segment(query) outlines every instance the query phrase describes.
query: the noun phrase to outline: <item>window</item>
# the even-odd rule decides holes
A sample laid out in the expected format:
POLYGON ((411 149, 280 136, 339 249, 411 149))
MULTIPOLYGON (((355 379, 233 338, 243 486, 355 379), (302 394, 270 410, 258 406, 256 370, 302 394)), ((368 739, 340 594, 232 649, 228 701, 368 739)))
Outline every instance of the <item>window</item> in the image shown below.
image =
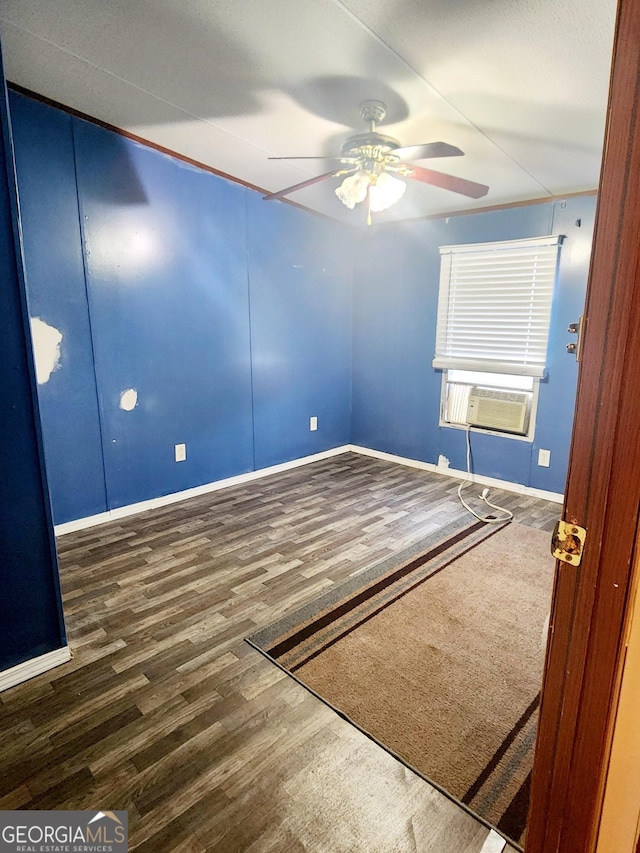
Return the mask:
POLYGON ((462 369, 542 377, 545 370, 550 316, 560 241, 560 235, 515 241, 440 247, 441 268, 434 367, 462 369))
POLYGON ((470 425, 533 440, 538 381, 545 373, 550 315, 561 236, 552 236, 518 241, 441 247, 441 270, 434 367, 443 369, 441 425, 470 425))

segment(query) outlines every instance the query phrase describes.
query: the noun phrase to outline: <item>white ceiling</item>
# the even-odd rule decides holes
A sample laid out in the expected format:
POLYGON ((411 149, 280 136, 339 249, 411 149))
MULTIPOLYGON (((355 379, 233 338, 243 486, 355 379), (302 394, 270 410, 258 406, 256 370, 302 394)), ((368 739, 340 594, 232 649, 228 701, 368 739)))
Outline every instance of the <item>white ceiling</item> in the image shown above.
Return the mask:
MULTIPOLYGON (((0 0, 0 31, 8 80, 201 162, 259 188, 273 192, 331 169, 325 161, 269 161, 268 156, 337 155, 346 136, 366 129, 359 118, 359 103, 370 98, 385 100, 389 115, 380 130, 408 145, 441 140, 462 148, 466 156, 418 163, 490 186, 488 196, 475 200, 410 180, 404 198, 379 219, 403 219, 590 190, 597 186, 605 117, 615 11, 615 0, 0 0)), ((362 205, 349 212, 333 194, 338 178, 292 194, 290 200, 350 224, 363 223, 362 205)))

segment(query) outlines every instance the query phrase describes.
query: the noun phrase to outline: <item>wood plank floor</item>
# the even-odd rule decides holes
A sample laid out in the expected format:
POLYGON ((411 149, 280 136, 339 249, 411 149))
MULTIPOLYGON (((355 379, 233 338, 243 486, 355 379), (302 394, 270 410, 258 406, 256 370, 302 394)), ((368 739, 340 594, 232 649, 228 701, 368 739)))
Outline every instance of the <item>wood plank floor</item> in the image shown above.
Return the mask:
MULTIPOLYGON (((315 853, 481 853, 488 829, 364 736, 245 643, 242 638, 365 566, 422 537, 453 518, 465 516, 455 497, 457 480, 350 453, 59 538, 58 543, 66 622, 73 660, 0 695, 0 809, 128 809, 131 848, 144 853, 308 851, 315 853)), ((513 510, 518 522, 550 530, 561 509, 556 504, 492 489, 492 498, 513 510)))

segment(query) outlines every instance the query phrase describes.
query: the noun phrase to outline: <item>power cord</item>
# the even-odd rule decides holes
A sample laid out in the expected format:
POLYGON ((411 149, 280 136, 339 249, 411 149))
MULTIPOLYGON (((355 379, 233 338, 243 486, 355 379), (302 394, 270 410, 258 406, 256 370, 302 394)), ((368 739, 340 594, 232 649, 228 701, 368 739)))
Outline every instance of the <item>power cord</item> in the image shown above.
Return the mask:
POLYGON ((466 425, 466 451, 467 473, 466 479, 459 484, 457 492, 461 505, 476 518, 482 522, 487 523, 502 523, 511 521, 514 517, 512 512, 493 503, 488 499, 489 493, 489 488, 484 488, 478 498, 483 501, 486 505, 504 514, 504 516, 498 518, 494 516, 483 516, 476 512, 464 499, 462 495, 462 491, 467 484, 471 482, 471 458, 470 435, 470 425, 466 425))

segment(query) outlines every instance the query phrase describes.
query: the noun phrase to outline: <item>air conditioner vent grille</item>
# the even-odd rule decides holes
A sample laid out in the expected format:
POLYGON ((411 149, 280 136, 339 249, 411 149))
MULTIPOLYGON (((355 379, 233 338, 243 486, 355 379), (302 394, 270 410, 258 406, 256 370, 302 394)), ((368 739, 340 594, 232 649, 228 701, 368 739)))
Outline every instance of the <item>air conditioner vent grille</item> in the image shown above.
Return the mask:
POLYGON ((507 391, 500 389, 474 387, 471 393, 479 397, 520 403, 527 401, 527 394, 518 392, 507 391))
POLYGON ((474 386, 470 393, 467 411, 467 421, 470 425, 523 435, 527 433, 531 400, 531 393, 518 392, 474 386))

